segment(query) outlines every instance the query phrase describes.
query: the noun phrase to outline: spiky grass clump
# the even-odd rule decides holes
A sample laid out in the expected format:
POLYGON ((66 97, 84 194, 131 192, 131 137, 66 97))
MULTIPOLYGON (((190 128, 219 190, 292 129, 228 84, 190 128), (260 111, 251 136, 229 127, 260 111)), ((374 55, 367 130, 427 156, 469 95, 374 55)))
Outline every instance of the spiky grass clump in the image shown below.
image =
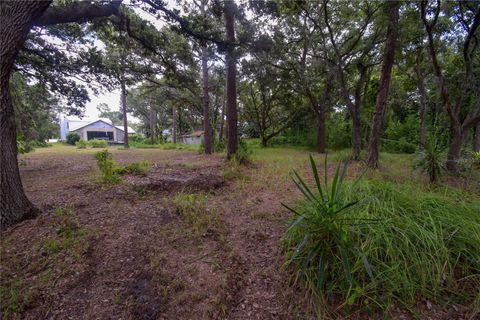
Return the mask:
POLYGON ((443 173, 446 171, 445 162, 444 148, 441 147, 437 140, 432 138, 427 140, 424 148, 419 151, 417 155, 417 158, 414 163, 414 168, 419 170, 427 174, 431 183, 436 183, 443 173))
POLYGON ((346 305, 355 304, 370 310, 386 310, 392 302, 413 306, 422 298, 427 298, 442 304, 456 302, 465 304, 474 303, 480 284, 480 201, 452 192, 447 195, 424 189, 417 185, 401 184, 376 180, 362 181, 355 185, 343 182, 344 173, 337 169, 330 187, 325 179, 324 187, 319 189, 320 181, 313 160, 311 160, 313 175, 318 190, 312 191, 297 175, 295 181, 305 198, 292 210, 295 216, 285 237, 287 256, 286 266, 292 271, 296 282, 305 285, 319 301, 325 303, 329 297, 346 305), (360 199, 366 199, 362 205, 354 204, 360 199))

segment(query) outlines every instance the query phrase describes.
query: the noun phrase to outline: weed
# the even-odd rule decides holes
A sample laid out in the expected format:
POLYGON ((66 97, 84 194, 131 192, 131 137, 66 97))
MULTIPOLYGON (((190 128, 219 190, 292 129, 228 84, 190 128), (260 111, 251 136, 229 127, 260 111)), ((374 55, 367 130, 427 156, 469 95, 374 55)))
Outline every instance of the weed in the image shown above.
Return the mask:
POLYGON ((210 231, 218 235, 220 232, 220 218, 216 209, 207 207, 209 196, 205 194, 201 194, 179 193, 173 198, 172 202, 177 208, 178 213, 191 225, 195 235, 199 236, 202 235, 207 235, 210 231))
POLYGON ((116 168, 114 171, 120 175, 129 174, 143 176, 145 176, 147 171, 150 166, 149 162, 146 160, 144 161, 131 163, 123 167, 116 168))
POLYGON ((86 140, 82 139, 81 139, 77 141, 76 142, 75 144, 78 149, 86 149, 88 145, 88 142, 86 140))
POLYGON ((103 150, 103 151, 96 153, 95 156, 99 168, 101 173, 102 182, 115 184, 121 181, 117 173, 114 169, 115 163, 112 159, 112 154, 107 150, 103 150))

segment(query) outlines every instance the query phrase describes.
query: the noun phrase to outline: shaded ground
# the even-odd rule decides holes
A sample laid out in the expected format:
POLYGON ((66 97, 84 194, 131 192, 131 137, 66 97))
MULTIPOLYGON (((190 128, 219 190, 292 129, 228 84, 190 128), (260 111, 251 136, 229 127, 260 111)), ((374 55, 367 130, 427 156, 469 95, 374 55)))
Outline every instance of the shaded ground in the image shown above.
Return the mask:
MULTIPOLYGON (((125 164, 148 159, 151 165, 146 177, 126 176, 120 185, 108 186, 97 183, 98 174, 93 156, 94 150, 80 150, 70 147, 55 147, 41 150, 21 157, 21 173, 28 197, 44 211, 37 219, 26 221, 3 233, 0 271, 2 276, 2 308, 4 318, 27 319, 303 319, 312 317, 305 299, 305 292, 291 288, 281 268, 283 260, 280 243, 289 216, 279 203, 298 198, 288 174, 294 168, 303 173, 308 153, 287 154, 242 168, 226 164, 221 156, 205 156, 183 151, 166 151, 155 149, 112 150, 115 161, 125 164)), ((447 307, 429 306, 430 319, 450 319, 457 311, 447 307)), ((408 175, 398 174, 406 179, 408 175)))

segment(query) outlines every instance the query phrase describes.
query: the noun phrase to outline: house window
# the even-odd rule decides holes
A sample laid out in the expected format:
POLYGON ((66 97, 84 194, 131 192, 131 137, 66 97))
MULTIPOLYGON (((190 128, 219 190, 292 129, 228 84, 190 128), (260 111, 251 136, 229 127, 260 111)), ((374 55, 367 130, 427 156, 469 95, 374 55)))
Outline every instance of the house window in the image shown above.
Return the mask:
POLYGON ((87 139, 90 140, 95 139, 99 139, 113 141, 113 132, 97 131, 87 131, 87 139))

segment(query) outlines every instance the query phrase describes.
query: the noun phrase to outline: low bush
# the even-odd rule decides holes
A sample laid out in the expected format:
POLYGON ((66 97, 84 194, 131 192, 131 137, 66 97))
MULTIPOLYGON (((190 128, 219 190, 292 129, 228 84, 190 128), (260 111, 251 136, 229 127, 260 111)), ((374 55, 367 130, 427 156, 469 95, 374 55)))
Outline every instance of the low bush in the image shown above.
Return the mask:
POLYGON ((149 162, 146 160, 144 161, 131 163, 123 167, 115 168, 115 172, 121 175, 128 174, 143 176, 145 176, 147 171, 150 166, 149 162))
POLYGON ((233 158, 237 163, 241 164, 245 164, 249 162, 251 158, 252 153, 253 153, 251 148, 250 148, 245 140, 241 139, 238 142, 237 150, 233 158))
POLYGON ((381 149, 382 147, 382 151, 392 153, 405 153, 410 154, 415 153, 417 149, 417 145, 407 141, 406 137, 402 137, 397 140, 383 139, 381 149))
POLYGON ((78 149, 86 149, 88 145, 88 142, 86 140, 82 139, 81 139, 79 140, 78 140, 75 144, 78 149))
POLYGON ((108 145, 107 141, 103 140, 93 139, 94 140, 89 140, 89 145, 93 148, 104 148, 108 147, 108 145))
POLYGON ((66 142, 71 145, 75 145, 77 141, 79 141, 81 138, 79 134, 75 132, 69 132, 66 137, 66 142))
POLYGON ((216 138, 214 142, 214 151, 217 152, 221 152, 226 150, 227 143, 225 139, 222 139, 220 140, 216 138))
POLYGON ((102 151, 95 154, 95 159, 97 160, 97 164, 100 170, 101 174, 102 182, 109 183, 116 183, 120 182, 120 178, 119 178, 118 174, 114 168, 116 164, 112 159, 112 155, 107 149, 102 151))
POLYGON ((295 182, 305 198, 293 208, 289 208, 295 215, 284 238, 284 243, 287 253, 286 267, 292 271, 295 283, 305 285, 319 302, 325 304, 332 299, 345 305, 355 305, 371 311, 386 310, 393 302, 413 309, 423 298, 445 305, 452 303, 474 304, 480 282, 480 201, 453 193, 436 194, 417 185, 401 185, 392 182, 376 180, 365 180, 355 183, 344 183, 346 165, 340 171, 338 166, 332 181, 328 185, 326 177, 320 177, 317 173, 316 165, 311 161, 316 190, 310 189, 297 174, 295 182))
POLYGON ((422 172, 427 174, 431 183, 437 182, 440 177, 446 170, 445 165, 445 161, 444 150, 438 143, 436 139, 432 138, 427 140, 423 149, 418 152, 417 157, 414 162, 414 168, 419 170, 422 172))
POLYGON ((480 151, 478 152, 472 152, 472 164, 476 169, 480 169, 480 151))
POLYGON ((19 154, 23 154, 28 153, 34 150, 34 148, 32 144, 28 141, 22 140, 17 140, 17 151, 19 154))

